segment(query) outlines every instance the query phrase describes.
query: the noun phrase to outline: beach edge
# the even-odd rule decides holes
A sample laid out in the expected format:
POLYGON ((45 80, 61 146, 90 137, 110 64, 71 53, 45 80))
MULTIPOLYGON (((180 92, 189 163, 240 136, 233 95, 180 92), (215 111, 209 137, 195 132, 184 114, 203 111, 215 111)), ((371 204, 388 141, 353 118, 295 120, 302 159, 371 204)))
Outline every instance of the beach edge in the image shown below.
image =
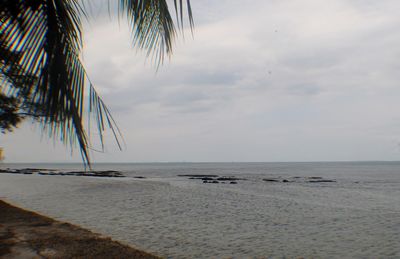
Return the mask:
POLYGON ((127 258, 160 259, 160 257, 121 243, 103 235, 70 223, 59 221, 32 211, 21 208, 6 201, 0 198, 0 258, 20 258, 21 256, 25 258, 127 258))

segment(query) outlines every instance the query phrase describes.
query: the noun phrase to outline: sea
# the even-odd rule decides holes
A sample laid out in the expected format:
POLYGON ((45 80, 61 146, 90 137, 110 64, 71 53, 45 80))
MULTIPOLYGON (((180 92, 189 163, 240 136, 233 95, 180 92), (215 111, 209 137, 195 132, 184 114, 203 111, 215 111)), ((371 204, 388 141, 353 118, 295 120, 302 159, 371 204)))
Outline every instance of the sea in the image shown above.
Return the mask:
MULTIPOLYGON (((70 222, 110 237, 121 242, 166 258, 394 258, 400 258, 400 162, 316 162, 286 163, 150 163, 94 164, 94 170, 115 170, 123 172, 126 178, 114 178, 28 174, 0 174, 0 198, 18 206, 47 215, 58 220, 70 222), (193 175, 211 175, 212 180, 202 179, 207 177, 193 175), (213 182, 217 177, 229 177, 213 182)), ((60 172, 82 170, 82 164, 0 164, 0 168, 45 168, 60 172)))

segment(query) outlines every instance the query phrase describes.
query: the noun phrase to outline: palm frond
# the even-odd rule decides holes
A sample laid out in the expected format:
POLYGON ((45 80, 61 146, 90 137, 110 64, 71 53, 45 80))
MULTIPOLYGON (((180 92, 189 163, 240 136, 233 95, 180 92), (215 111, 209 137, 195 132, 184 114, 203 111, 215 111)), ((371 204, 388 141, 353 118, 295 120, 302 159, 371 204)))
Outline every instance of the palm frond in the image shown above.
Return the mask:
MULTIPOLYGON (((50 136, 58 136, 65 143, 74 146, 77 141, 84 161, 90 166, 90 158, 88 150, 90 145, 83 121, 84 113, 85 86, 89 84, 91 89, 94 87, 89 81, 83 66, 80 61, 79 56, 82 44, 81 27, 81 17, 85 15, 84 11, 77 0, 18 1, 14 0, 3 2, 0 27, 1 29, 0 42, 5 47, 2 56, 2 61, 5 67, 22 66, 24 74, 34 75, 37 79, 33 82, 24 82, 24 86, 31 94, 30 101, 39 105, 29 107, 27 113, 32 114, 40 114, 40 122, 44 131, 48 132, 50 136), (17 59, 12 53, 20 53, 17 59), (47 107, 39 111, 38 107, 47 107)), ((96 97, 97 102, 90 102, 91 106, 88 112, 96 114, 95 118, 99 120, 104 117, 109 121, 108 125, 115 132, 115 123, 102 101, 95 91, 91 90, 91 98, 96 97)), ((17 84, 10 82, 10 77, 2 73, 8 81, 2 80, 1 84, 2 92, 15 90, 17 84)), ((99 128, 100 132, 104 131, 105 126, 99 128)), ((115 134, 119 146, 119 135, 115 134)))
MULTIPOLYGON (((121 149, 122 136, 109 110, 93 87, 79 58, 82 42, 81 18, 86 16, 85 8, 80 0, 0 0, 0 95, 14 97, 21 93, 24 100, 21 109, 25 109, 26 113, 39 120, 42 129, 52 137, 58 137, 66 144, 73 146, 78 143, 84 163, 90 166, 90 118, 94 118, 94 122, 99 132, 101 145, 104 150, 103 133, 108 126, 112 131, 118 145, 121 149), (89 86, 89 105, 87 118, 88 126, 84 122, 85 86, 89 86)), ((158 63, 162 63, 165 56, 172 53, 173 40, 176 35, 175 26, 165 0, 119 0, 119 11, 125 11, 131 26, 135 46, 145 50, 148 55, 154 55, 158 63)), ((174 0, 178 28, 183 28, 183 0, 174 0)), ((193 18, 189 0, 186 1, 190 26, 193 28, 193 18)))
MULTIPOLYGON (((172 54, 173 40, 176 36, 177 31, 167 3, 165 0, 120 0, 119 9, 120 13, 124 13, 128 19, 131 26, 133 38, 133 44, 141 49, 145 50, 148 56, 152 56, 158 65, 159 64, 163 63, 165 56, 169 56, 172 54)), ((184 5, 183 0, 174 0, 174 4, 178 28, 183 28, 183 7, 184 5)), ((190 1, 186 0, 189 23, 192 29, 194 25, 190 1)))

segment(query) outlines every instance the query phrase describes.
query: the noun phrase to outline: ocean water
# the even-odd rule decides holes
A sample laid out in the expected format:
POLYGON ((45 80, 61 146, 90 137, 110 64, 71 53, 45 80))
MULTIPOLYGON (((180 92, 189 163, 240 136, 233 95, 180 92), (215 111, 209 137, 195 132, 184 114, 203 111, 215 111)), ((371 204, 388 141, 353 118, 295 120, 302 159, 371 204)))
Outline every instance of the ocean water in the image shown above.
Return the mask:
MULTIPOLYGON (((34 210, 60 220, 71 222, 147 251, 168 258, 400 258, 400 162, 323 162, 317 163, 167 163, 145 164, 95 164, 95 170, 121 170, 127 178, 105 178, 89 177, 0 174, 0 198, 26 208, 34 210), (206 184, 202 181, 177 176, 183 174, 211 174, 244 178, 236 184, 206 184), (335 182, 309 182, 320 178, 335 182), (277 182, 262 181, 266 179, 277 179, 277 182), (133 178, 144 175, 145 179, 133 178)), ((1 164, 3 168, 23 168, 28 167, 56 169, 60 171, 81 170, 81 166, 76 164, 1 164)))

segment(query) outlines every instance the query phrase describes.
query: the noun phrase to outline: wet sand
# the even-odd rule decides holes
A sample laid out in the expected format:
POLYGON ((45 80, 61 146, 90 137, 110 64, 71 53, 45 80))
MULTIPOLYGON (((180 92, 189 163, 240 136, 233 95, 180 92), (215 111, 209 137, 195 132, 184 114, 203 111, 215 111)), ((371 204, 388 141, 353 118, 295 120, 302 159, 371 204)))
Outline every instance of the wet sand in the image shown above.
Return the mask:
POLYGON ((136 258, 153 259, 158 257, 122 244, 109 238, 100 235, 71 224, 57 221, 47 217, 19 208, 0 200, 0 258, 9 258, 136 258))

